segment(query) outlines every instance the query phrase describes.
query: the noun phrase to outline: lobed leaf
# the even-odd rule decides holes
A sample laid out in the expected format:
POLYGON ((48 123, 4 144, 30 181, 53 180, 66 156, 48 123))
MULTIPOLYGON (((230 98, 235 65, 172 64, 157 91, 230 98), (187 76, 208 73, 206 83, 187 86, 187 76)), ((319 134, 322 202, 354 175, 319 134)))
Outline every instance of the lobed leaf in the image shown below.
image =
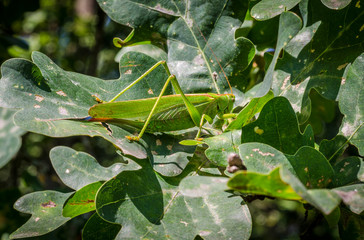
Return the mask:
POLYGON ((277 97, 270 100, 263 108, 257 120, 243 127, 241 137, 242 143, 255 142, 265 143, 287 154, 293 154, 302 146, 314 146, 314 139, 312 129, 310 126, 306 128, 305 132, 301 135, 296 116, 288 100, 282 97, 277 97))
POLYGON ((251 41, 243 37, 235 38, 235 31, 241 26, 248 8, 248 2, 242 0, 224 1, 216 0, 208 2, 200 0, 172 2, 160 1, 146 2, 117 0, 105 1, 97 0, 100 6, 112 19, 121 24, 134 28, 136 38, 140 37, 142 39, 151 36, 156 42, 167 39, 168 57, 168 64, 171 69, 171 73, 176 75, 183 90, 187 92, 222 92, 228 89, 225 73, 233 85, 242 78, 242 70, 246 68, 252 60, 255 54, 255 48, 251 41), (214 73, 218 73, 217 79, 214 73), (220 44, 223 39, 224 44, 220 44))
POLYGON ((322 3, 329 8, 334 9, 341 9, 345 8, 349 3, 350 5, 351 0, 321 0, 322 3))
POLYGON ((233 130, 235 131, 227 132, 223 133, 223 134, 204 139, 204 143, 210 146, 206 149, 205 153, 207 158, 214 164, 218 166, 222 166, 225 167, 228 165, 227 162, 228 155, 231 153, 237 152, 238 151, 238 147, 241 143, 241 131, 237 130, 233 130))
POLYGON ((95 197, 98 190, 101 186, 103 182, 95 182, 85 186, 74 193, 65 203, 63 209, 63 213, 62 211, 63 216, 73 218, 82 214, 96 210, 95 205, 95 197))
MULTIPOLYGON (((325 175, 330 175, 332 170, 310 168, 310 174, 307 176, 299 173, 306 170, 300 166, 301 156, 308 156, 316 150, 310 147, 303 147, 293 156, 285 155, 281 152, 265 144, 259 143, 246 143, 239 146, 239 154, 247 168, 247 172, 254 172, 262 174, 269 174, 274 169, 280 167, 280 179, 291 187, 302 199, 321 211, 325 214, 329 214, 337 207, 341 199, 333 190, 323 188, 309 189, 304 185, 302 181, 309 181, 311 186, 316 186, 313 184, 319 182, 321 185, 321 179, 315 176, 322 176, 325 180, 329 178, 325 175)), ((251 189, 261 187, 254 185, 254 181, 250 187, 251 189)), ((312 165, 314 165, 316 158, 311 158, 312 165)), ((328 161, 325 159, 320 159, 322 160, 316 164, 321 164, 323 160, 328 161)), ((320 153, 318 152, 311 157, 314 157, 320 153)))
POLYGON ((272 61, 270 68, 274 68, 272 89, 275 95, 285 96, 291 103, 295 111, 300 113, 300 122, 305 122, 310 115, 310 100, 308 96, 311 88, 315 88, 323 97, 332 100, 336 100, 341 83, 341 79, 346 66, 355 60, 363 51, 363 31, 360 31, 364 17, 364 12, 357 6, 355 1, 351 1, 349 5, 343 9, 339 10, 333 10, 326 7, 319 1, 309 1, 306 8, 312 9, 311 14, 307 16, 307 22, 304 28, 299 31, 285 46, 282 58, 278 59, 276 63, 272 61))
MULTIPOLYGON (((273 57, 267 70, 264 77, 263 82, 260 87, 256 93, 256 97, 261 97, 268 93, 269 90, 271 89, 274 76, 274 70, 280 54, 282 50, 293 37, 297 34, 301 27, 302 23, 301 19, 297 15, 292 12, 284 12, 279 19, 279 25, 277 41, 273 57)), ((274 92, 274 95, 279 95, 274 92)))
POLYGON ((333 161, 337 158, 343 153, 347 146, 347 140, 344 136, 340 135, 337 135, 337 136, 330 140, 327 140, 325 139, 320 142, 319 150, 329 161, 333 161))
POLYGON ((364 208, 364 184, 355 184, 353 185, 345 186, 337 188, 336 187, 333 191, 339 195, 342 199, 345 204, 348 205, 351 211, 357 214, 361 214, 363 212, 364 208))
POLYGON ((111 166, 106 168, 101 166, 92 156, 86 153, 82 152, 78 152, 68 147, 59 146, 54 148, 50 152, 50 156, 51 162, 56 172, 64 184, 73 189, 78 190, 92 183, 108 180, 118 174, 122 171, 128 169, 136 169, 139 167, 134 163, 132 162, 129 164, 116 163, 111 166))
POLYGON ((276 16, 284 12, 289 10, 295 6, 301 1, 299 0, 262 0, 252 7, 251 12, 251 16, 256 19, 259 20, 267 20, 276 16))
MULTIPOLYGON (((141 53, 129 51, 124 54, 120 61, 121 75, 120 79, 106 81, 84 75, 64 71, 43 54, 35 52, 33 54, 33 63, 25 60, 13 59, 6 62, 2 65, 2 74, 0 92, 0 105, 21 109, 13 116, 16 124, 27 130, 55 137, 61 137, 78 135, 101 136, 122 150, 124 154, 132 155, 138 158, 151 158, 160 166, 165 163, 177 163, 175 167, 165 168, 158 168, 166 175, 178 175, 188 162, 187 157, 191 155, 194 149, 193 147, 186 147, 178 145, 180 138, 175 139, 173 135, 164 135, 157 137, 151 135, 138 143, 128 141, 125 136, 133 135, 134 130, 121 128, 110 124, 106 127, 100 123, 79 120, 88 116, 88 108, 97 103, 93 95, 97 95, 101 99, 109 99, 121 89, 132 82, 158 61, 141 53), (157 143, 169 141, 170 145, 162 147, 157 143), (132 64, 136 62, 144 64, 132 64)), ((167 76, 162 68, 151 73, 137 88, 128 90, 121 98, 141 98, 157 96, 167 76), (153 84, 148 83, 152 80, 153 84)))
POLYGON ((333 180, 333 186, 338 187, 356 183, 358 180, 363 182, 364 181, 364 177, 363 173, 364 169, 364 164, 363 162, 360 158, 353 156, 352 157, 348 157, 333 165, 333 168, 335 172, 333 180))
POLYGON ((264 96, 260 98, 254 98, 249 102, 247 106, 246 106, 241 110, 237 116, 228 126, 225 131, 227 131, 235 129, 240 129, 249 123, 249 122, 256 114, 260 112, 265 104, 274 97, 273 93, 270 91, 264 96))
POLYGON ((17 200, 15 204, 14 203, 14 208, 19 211, 25 213, 32 214, 31 218, 22 226, 10 235, 10 238, 15 239, 19 238, 34 237, 43 235, 54 230, 72 218, 64 217, 62 216, 62 212, 63 204, 72 193, 62 193, 54 191, 43 191, 41 192, 34 192, 26 195, 17 200))
POLYGON ((88 220, 85 225, 82 232, 82 239, 93 240, 114 240, 121 228, 121 225, 109 222, 104 220, 96 213, 94 213, 88 220))
POLYGON ((334 171, 327 159, 318 151, 311 147, 303 146, 292 156, 286 156, 289 160, 296 173, 297 176, 304 185, 309 189, 325 188, 333 181, 334 171))
POLYGON ((222 192, 214 192, 208 195, 200 196, 183 196, 178 187, 179 180, 173 179, 163 178, 157 174, 147 165, 143 165, 142 169, 135 171, 124 171, 114 178, 106 182, 99 191, 96 198, 96 206, 99 216, 109 222, 121 224, 122 228, 116 238, 139 238, 143 237, 160 239, 177 238, 184 236, 184 238, 193 239, 197 234, 206 239, 230 238, 249 239, 251 228, 251 219, 246 205, 241 205, 241 199, 237 197, 233 198, 229 198, 230 194, 222 192))
POLYGON ((364 100, 364 79, 363 75, 364 69, 364 54, 361 54, 353 63, 349 68, 347 74, 343 79, 339 94, 339 105, 340 111, 344 114, 344 118, 340 130, 341 134, 347 138, 350 142, 358 148, 360 155, 364 155, 364 108, 363 104, 364 100))
POLYGON ((254 172, 240 171, 230 178, 227 186, 232 189, 243 193, 261 195, 291 200, 302 200, 301 196, 297 194, 293 188, 288 184, 281 179, 280 173, 280 169, 276 168, 267 174, 262 174, 254 172))
POLYGON ((21 145, 21 140, 20 136, 26 132, 21 129, 13 123, 13 116, 16 110, 12 110, 4 108, 0 108, 0 168, 6 165, 18 151, 21 145))

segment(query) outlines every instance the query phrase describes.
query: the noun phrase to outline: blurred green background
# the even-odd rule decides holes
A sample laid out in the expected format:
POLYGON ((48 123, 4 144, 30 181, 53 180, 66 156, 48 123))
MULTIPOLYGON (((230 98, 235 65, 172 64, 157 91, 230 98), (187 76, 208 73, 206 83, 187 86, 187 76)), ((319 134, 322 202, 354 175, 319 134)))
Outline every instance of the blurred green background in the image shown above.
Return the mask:
MULTIPOLYGON (((15 57, 30 59, 32 51, 39 51, 44 53, 63 69, 108 79, 119 77, 118 66, 114 59, 118 51, 112 44, 113 37, 125 38, 132 29, 116 24, 105 15, 94 0, 0 0, 0 63, 15 57)), ((20 151, 7 165, 0 169, 0 234, 1 240, 8 239, 9 234, 26 222, 29 216, 19 213, 12 208, 15 201, 20 197, 31 192, 45 190, 56 190, 64 192, 71 191, 64 186, 55 173, 49 161, 49 151, 55 146, 62 145, 71 147, 78 151, 90 152, 104 167, 122 159, 111 144, 101 139, 85 137, 73 137, 62 139, 56 139, 32 133, 25 133, 22 137, 22 145, 20 151)), ((252 201, 249 206, 253 220, 253 228, 252 239, 300 239, 299 232, 307 232, 303 239, 311 239, 320 238, 330 239, 335 236, 328 227, 323 218, 318 218, 313 225, 307 225, 309 219, 316 217, 308 215, 305 219, 305 210, 300 203, 287 201, 266 199, 252 201)), ((90 215, 84 215, 70 221, 59 229, 38 239, 81 239, 82 226, 90 215)), ((323 113, 323 119, 310 119, 317 137, 326 138, 333 133, 325 131, 325 126, 339 123, 340 114, 333 114, 329 116, 323 113)), ((318 93, 310 92, 311 100, 320 103, 321 108, 313 109, 313 111, 328 111, 332 113, 338 112, 336 103, 331 101, 324 101, 318 93)), ((262 79, 263 57, 257 56, 246 77, 262 79)), ((270 40, 268 47, 274 47, 275 43, 270 40)), ((271 21, 276 29, 277 18, 271 21)), ((250 33, 254 38, 254 30, 250 33)))

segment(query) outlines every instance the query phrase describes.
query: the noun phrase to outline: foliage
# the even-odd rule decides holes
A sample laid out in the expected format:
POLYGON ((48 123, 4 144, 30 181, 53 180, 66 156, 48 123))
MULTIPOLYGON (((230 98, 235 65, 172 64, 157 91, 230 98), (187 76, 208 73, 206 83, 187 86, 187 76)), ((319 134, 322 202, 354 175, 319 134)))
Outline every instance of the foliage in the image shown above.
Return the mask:
MULTIPOLYGON (((10 239, 39 236, 49 233, 68 221, 82 215, 89 218, 82 231, 83 239, 182 239, 248 239, 254 236, 251 213, 247 205, 254 200, 268 198, 290 200, 305 208, 315 219, 305 219, 314 225, 322 215, 333 233, 330 237, 360 239, 362 235, 364 200, 364 177, 363 74, 364 70, 363 33, 364 12, 360 6, 360 1, 290 1, 270 0, 254 1, 232 0, 208 2, 200 0, 187 1, 155 1, 141 4, 136 1, 112 0, 98 1, 99 6, 114 22, 134 28, 133 37, 128 41, 114 40, 122 47, 117 56, 120 76, 110 80, 65 70, 57 64, 63 63, 36 51, 31 54, 31 61, 18 58, 7 60, 1 65, 0 104, 4 116, 0 123, 15 125, 0 132, 0 142, 7 141, 11 144, 1 144, 1 152, 11 151, 4 160, 0 158, 0 166, 5 165, 19 148, 19 136, 28 131, 51 137, 98 136, 111 143, 122 156, 122 161, 108 158, 109 167, 104 167, 92 155, 64 146, 57 146, 50 151, 50 160, 57 175, 67 187, 62 191, 34 191, 21 197, 14 204, 15 210, 32 215, 26 223, 11 234, 10 239), (136 128, 111 122, 84 121, 89 109, 101 99, 107 102, 160 60, 165 60, 185 93, 229 93, 228 77, 236 99, 233 111, 237 117, 228 122, 215 118, 204 133, 204 138, 197 141, 185 141, 199 144, 187 146, 178 143, 193 138, 196 128, 167 132, 145 134, 139 142, 131 142, 125 137, 135 134, 136 128), (233 166, 229 159, 234 152, 246 168, 232 173, 224 169, 233 166), (9 111, 15 112, 12 123, 9 111)), ((121 96, 118 100, 136 100, 158 96, 168 76, 160 66, 121 96)), ((302 231, 302 236, 309 239, 313 226, 308 224, 307 231, 302 231)), ((165 94, 174 94, 175 90, 170 85, 165 94)))

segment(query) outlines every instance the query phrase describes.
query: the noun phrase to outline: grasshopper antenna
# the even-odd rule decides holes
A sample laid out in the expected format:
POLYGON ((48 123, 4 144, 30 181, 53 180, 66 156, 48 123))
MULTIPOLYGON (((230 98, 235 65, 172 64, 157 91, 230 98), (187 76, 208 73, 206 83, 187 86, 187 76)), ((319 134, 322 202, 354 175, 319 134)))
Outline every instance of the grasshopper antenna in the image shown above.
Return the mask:
MULTIPOLYGON (((203 38, 206 43, 206 44, 210 50, 219 66, 223 73, 223 74, 227 81, 229 87, 231 91, 231 94, 233 94, 232 88, 227 76, 220 62, 217 58, 217 57, 212 49, 209 45, 206 38, 205 37, 202 32, 197 23, 195 21, 195 24, 199 32, 203 38)), ((215 78, 215 75, 214 76, 215 78)))

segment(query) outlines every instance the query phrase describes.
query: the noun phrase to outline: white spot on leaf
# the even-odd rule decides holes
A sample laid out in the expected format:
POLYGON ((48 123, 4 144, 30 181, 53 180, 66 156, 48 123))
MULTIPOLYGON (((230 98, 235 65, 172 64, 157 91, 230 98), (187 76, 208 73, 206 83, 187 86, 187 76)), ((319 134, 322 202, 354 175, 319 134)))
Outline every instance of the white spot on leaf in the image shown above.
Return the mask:
POLYGON ((42 102, 44 99, 45 98, 39 95, 35 95, 35 100, 39 102, 42 102))
POLYGON ((289 74, 284 80, 282 85, 281 90, 284 90, 286 88, 287 84, 289 81, 291 76, 289 74))
POLYGON ((193 59, 193 63, 197 65, 203 65, 204 63, 204 62, 203 58, 201 54, 199 54, 193 59))
POLYGON ((355 130, 355 126, 352 125, 347 122, 344 122, 343 126, 341 130, 344 136, 346 136, 346 137, 351 135, 354 131, 355 130))
POLYGON ((265 152, 260 151, 260 149, 256 148, 258 149, 252 149, 252 151, 257 152, 261 155, 264 156, 270 156, 274 157, 276 155, 274 154, 269 152, 263 153, 265 152))
POLYGON ((341 85, 344 85, 346 81, 346 78, 343 77, 341 80, 341 85))
POLYGON ((200 231, 199 235, 201 236, 201 237, 210 235, 211 233, 211 231, 200 231))
POLYGON ((181 43, 179 43, 177 47, 180 51, 181 50, 185 48, 185 45, 181 43))
POLYGON ((115 170, 115 172, 119 170, 121 167, 120 165, 116 165, 113 169, 114 172, 115 170))
POLYGON ((62 107, 59 107, 58 110, 59 114, 64 115, 69 115, 69 114, 66 108, 62 107))
POLYGON ((67 95, 61 90, 60 90, 56 92, 58 95, 66 97, 67 95))
POLYGON ((180 221, 181 224, 182 222, 185 226, 186 228, 188 225, 188 223, 184 221, 180 221))

